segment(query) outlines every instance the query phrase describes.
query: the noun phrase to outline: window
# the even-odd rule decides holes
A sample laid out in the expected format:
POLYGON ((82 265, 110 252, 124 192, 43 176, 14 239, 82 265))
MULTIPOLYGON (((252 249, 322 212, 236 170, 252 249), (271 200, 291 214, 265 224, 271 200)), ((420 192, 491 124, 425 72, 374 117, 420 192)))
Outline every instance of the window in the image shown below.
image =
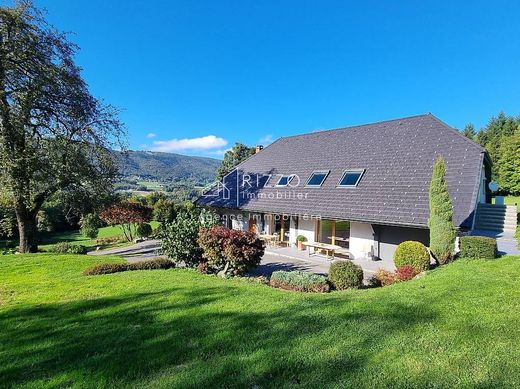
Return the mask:
POLYGON ((275 185, 280 187, 282 186, 286 186, 290 183, 294 176, 292 175, 285 175, 281 176, 277 184, 275 185))
POLYGON ((364 172, 364 170, 349 170, 344 172, 342 177, 340 181, 339 182, 338 186, 343 187, 353 187, 357 186, 364 172))
POLYGON ((322 185, 329 173, 329 171, 317 171, 312 173, 307 183, 307 186, 315 187, 319 187, 322 185))

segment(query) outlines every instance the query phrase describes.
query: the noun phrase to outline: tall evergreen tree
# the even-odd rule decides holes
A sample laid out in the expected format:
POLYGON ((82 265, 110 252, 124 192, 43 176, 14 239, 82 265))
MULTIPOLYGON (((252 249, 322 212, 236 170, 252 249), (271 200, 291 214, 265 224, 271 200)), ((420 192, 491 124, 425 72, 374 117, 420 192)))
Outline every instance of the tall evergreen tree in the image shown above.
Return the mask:
POLYGON ((456 235, 456 231, 453 222, 453 208, 451 199, 449 195, 446 179, 446 165, 443 158, 439 157, 434 164, 432 178, 430 186, 429 197, 430 214, 428 223, 430 230, 430 250, 439 263, 443 264, 451 261, 454 249, 454 243, 456 235))
POLYGON ((243 144, 237 142, 232 149, 227 151, 224 156, 223 160, 217 172, 217 180, 222 180, 222 178, 232 171, 236 166, 248 158, 255 153, 255 147, 249 147, 243 144))
POLYGON ((505 138, 501 145, 500 152, 500 162, 498 168, 498 174, 499 178, 498 183, 501 189, 511 194, 518 195, 520 194, 520 131, 515 135, 505 138))
POLYGON ((475 139, 476 134, 475 129, 472 123, 468 123, 465 127, 463 131, 463 135, 472 140, 476 140, 475 139))

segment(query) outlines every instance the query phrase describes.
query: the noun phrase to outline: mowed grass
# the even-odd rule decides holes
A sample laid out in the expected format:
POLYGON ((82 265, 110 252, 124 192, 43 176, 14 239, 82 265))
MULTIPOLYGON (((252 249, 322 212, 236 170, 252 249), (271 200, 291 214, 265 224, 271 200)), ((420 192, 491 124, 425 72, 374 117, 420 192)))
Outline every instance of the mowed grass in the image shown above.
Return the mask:
POLYGON ((0 386, 37 388, 44 387, 132 387, 147 388, 256 387, 520 387, 520 257, 506 257, 493 261, 460 261, 432 271, 420 279, 383 288, 341 292, 320 295, 281 291, 243 279, 228 280, 179 269, 129 272, 102 276, 84 277, 81 272, 91 264, 121 259, 83 256, 41 254, 29 256, 15 255, 0 257, 0 386))

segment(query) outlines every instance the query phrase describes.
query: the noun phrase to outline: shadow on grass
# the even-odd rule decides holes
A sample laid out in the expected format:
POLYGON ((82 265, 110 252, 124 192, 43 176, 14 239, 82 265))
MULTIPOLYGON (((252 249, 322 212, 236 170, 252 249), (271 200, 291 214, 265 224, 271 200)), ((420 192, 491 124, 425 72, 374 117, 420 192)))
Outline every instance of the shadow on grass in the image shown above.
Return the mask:
POLYGON ((366 374, 373 353, 385 348, 385 341, 401 331, 430 322, 436 318, 435 312, 399 305, 341 311, 342 304, 335 299, 304 299, 288 304, 281 304, 267 312, 254 308, 256 301, 247 300, 253 308, 241 307, 241 290, 235 287, 225 288, 198 287, 193 290, 171 288, 157 293, 137 293, 115 298, 101 298, 79 302, 40 305, 0 311, 0 342, 3 350, 0 354, 0 377, 7 386, 15 385, 84 386, 125 386, 143 384, 188 387, 234 387, 303 385, 324 387, 350 382, 351 377, 366 374))

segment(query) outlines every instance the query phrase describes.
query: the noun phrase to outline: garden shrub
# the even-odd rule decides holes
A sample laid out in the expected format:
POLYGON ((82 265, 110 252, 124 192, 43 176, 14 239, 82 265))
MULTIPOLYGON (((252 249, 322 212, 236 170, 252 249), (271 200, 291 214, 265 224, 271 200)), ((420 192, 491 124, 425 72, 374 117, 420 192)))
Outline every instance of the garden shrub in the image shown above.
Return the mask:
POLYGON ((453 222, 453 208, 446 181, 446 165, 443 158, 439 157, 434 164, 429 193, 429 206, 430 210, 428 223, 430 231, 430 249, 433 255, 440 264, 444 264, 449 262, 453 259, 454 245, 456 235, 456 231, 453 222))
POLYGON ((122 243, 126 242, 126 238, 125 238, 122 236, 112 236, 114 237, 109 237, 97 239, 96 241, 96 245, 100 246, 104 246, 113 244, 118 243, 122 243))
POLYGON ((157 258, 153 259, 130 263, 127 270, 148 270, 163 269, 167 269, 175 267, 174 262, 165 258, 157 258))
POLYGON ((299 271, 276 271, 271 275, 270 284, 273 287, 290 290, 305 292, 317 292, 322 293, 330 291, 330 287, 325 277, 320 275, 299 271))
POLYGON ((93 266, 85 270, 83 274, 88 276, 95 275, 111 274, 114 273, 127 271, 144 270, 169 269, 174 267, 175 265, 172 261, 162 258, 157 258, 155 259, 142 261, 131 263, 109 264, 101 264, 93 266))
POLYGON ((199 263, 203 260, 203 250, 197 241, 199 234, 199 230, 203 227, 209 227, 215 224, 217 219, 213 213, 206 211, 200 211, 197 209, 192 209, 179 212, 173 221, 163 223, 160 234, 162 251, 166 255, 177 264, 182 263, 188 267, 197 267, 199 263))
POLYGON ((150 224, 148 223, 142 223, 138 225, 136 231, 136 235, 141 238, 147 238, 152 235, 153 231, 153 230, 150 224))
POLYGON ((460 253, 461 257, 475 259, 493 259, 497 257, 497 243, 495 239, 487 237, 479 236, 465 236, 460 238, 460 253))
POLYGON ((412 279, 420 273, 420 270, 410 265, 404 265, 397 268, 395 273, 397 280, 402 281, 407 281, 412 279))
POLYGON ((399 244, 394 254, 393 260, 396 268, 406 265, 412 266, 420 271, 429 269, 430 263, 430 256, 426 247, 422 243, 415 241, 406 241, 399 244))
POLYGON ((72 244, 68 242, 61 242, 52 246, 49 250, 49 251, 54 253, 69 254, 85 254, 87 253, 87 249, 85 246, 81 245, 72 244))
POLYGON ((217 225, 210 228, 202 228, 199 232, 198 243, 203 250, 203 257, 208 263, 208 267, 207 271, 229 275, 241 275, 259 264, 264 253, 265 244, 254 232, 233 230, 220 225, 217 225))
POLYGON ((94 214, 89 214, 82 216, 79 223, 81 228, 80 229, 80 233, 84 236, 89 237, 87 238, 93 239, 97 238, 99 230, 101 223, 100 219, 94 214))
POLYGON ((96 265, 85 270, 83 274, 87 276, 98 275, 109 274, 126 271, 128 270, 128 263, 124 263, 122 264, 102 264, 96 265))
POLYGON ((394 283, 398 280, 397 278, 397 274, 393 272, 387 271, 383 269, 379 269, 375 275, 374 274, 374 279, 378 281, 381 286, 386 286, 390 285, 394 283))
POLYGON ((332 263, 329 270, 329 279, 333 285, 336 289, 341 290, 352 288, 358 288, 362 286, 363 280, 363 271, 361 267, 349 261, 337 261, 332 263))

